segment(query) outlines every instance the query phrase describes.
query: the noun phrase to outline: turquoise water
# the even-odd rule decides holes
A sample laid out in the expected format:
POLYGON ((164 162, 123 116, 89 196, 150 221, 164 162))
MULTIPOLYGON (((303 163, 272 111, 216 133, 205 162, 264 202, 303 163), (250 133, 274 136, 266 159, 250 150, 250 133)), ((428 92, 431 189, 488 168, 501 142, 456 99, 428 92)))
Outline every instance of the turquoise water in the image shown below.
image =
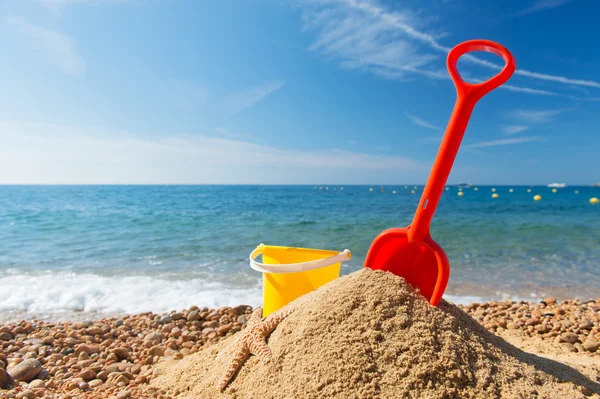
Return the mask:
MULTIPOLYGON (((410 224, 423 187, 398 186, 375 186, 297 186, 0 186, 0 308, 5 318, 17 314, 36 315, 77 312, 121 313, 151 310, 162 311, 192 305, 218 306, 245 303, 257 305, 261 299, 261 277, 249 268, 247 257, 258 243, 353 251, 353 259, 343 266, 343 274, 360 269, 373 238, 384 229, 410 224)), ((600 187, 566 187, 553 194, 548 187, 495 187, 500 198, 491 199, 492 187, 479 186, 478 191, 466 187, 461 198, 454 186, 444 193, 432 225, 432 236, 446 251, 451 263, 451 275, 446 297, 456 301, 508 298, 536 299, 548 295, 563 297, 600 297, 600 205, 589 204, 590 197, 600 197, 600 187), (543 195, 541 201, 532 201, 535 194, 543 195)))

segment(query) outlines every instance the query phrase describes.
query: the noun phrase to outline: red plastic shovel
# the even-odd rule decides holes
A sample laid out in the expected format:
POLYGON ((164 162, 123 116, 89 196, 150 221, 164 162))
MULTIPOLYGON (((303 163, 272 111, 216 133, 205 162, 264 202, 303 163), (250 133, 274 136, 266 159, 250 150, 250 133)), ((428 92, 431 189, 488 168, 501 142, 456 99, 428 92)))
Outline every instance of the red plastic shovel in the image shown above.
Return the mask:
POLYGON ((412 222, 408 227, 388 229, 380 234, 373 242, 366 257, 365 266, 373 269, 389 271, 404 278, 424 295, 433 306, 438 304, 446 287, 449 276, 449 261, 444 251, 430 236, 430 224, 443 191, 475 104, 486 94, 506 82, 517 68, 513 55, 505 48, 495 42, 484 40, 473 40, 459 44, 449 52, 447 60, 448 69, 457 91, 457 100, 438 153, 412 222), (457 62, 460 56, 473 51, 484 51, 493 53, 502 57, 506 63, 502 70, 497 75, 482 83, 474 84, 464 82, 457 69, 457 62))

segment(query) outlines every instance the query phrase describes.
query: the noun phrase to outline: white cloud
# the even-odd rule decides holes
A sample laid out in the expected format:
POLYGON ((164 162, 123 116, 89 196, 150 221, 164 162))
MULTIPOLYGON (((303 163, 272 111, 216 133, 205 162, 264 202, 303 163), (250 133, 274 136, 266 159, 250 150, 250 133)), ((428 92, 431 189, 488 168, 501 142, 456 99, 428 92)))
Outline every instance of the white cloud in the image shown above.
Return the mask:
POLYGON ((508 84, 504 84, 498 88, 508 90, 510 91, 521 92, 529 94, 536 94, 550 96, 555 96, 558 94, 553 92, 525 87, 521 87, 508 84))
POLYGON ((528 126, 520 125, 507 125, 509 126, 504 126, 502 129, 503 133, 510 135, 516 134, 524 131, 528 129, 529 128, 528 126))
MULTIPOLYGON (((451 48, 440 44, 435 36, 421 31, 414 26, 420 23, 418 16, 406 10, 400 11, 386 9, 375 0, 298 0, 303 7, 303 18, 308 28, 317 31, 317 41, 311 48, 339 61, 342 66, 367 70, 386 77, 402 78, 409 73, 416 73, 435 78, 444 78, 437 69, 431 67, 431 62, 442 58, 417 45, 420 43, 433 50, 447 54, 451 48)), ((600 82, 580 79, 574 79, 518 69, 515 74, 535 79, 573 85, 600 88, 600 82)), ((468 54, 462 57, 474 64, 497 70, 502 67, 494 63, 468 54)), ((544 90, 528 89, 512 91, 520 91, 530 94, 549 95, 544 90)), ((537 6, 548 8, 551 1, 558 2, 564 0, 541 0, 537 6)))
POLYGON ((226 128, 222 127, 217 127, 215 130, 218 134, 224 137, 235 139, 246 139, 257 140, 257 137, 255 136, 243 133, 233 132, 226 128))
POLYGON ((511 17, 514 18, 523 16, 548 9, 557 8, 574 0, 535 0, 532 5, 512 15, 511 17))
POLYGON ((418 47, 418 43, 414 43, 409 35, 397 28, 397 24, 416 20, 416 16, 406 11, 380 12, 368 3, 352 1, 307 0, 301 3, 305 6, 303 16, 307 29, 317 31, 317 39, 310 49, 319 52, 328 58, 339 62, 342 67, 354 69, 363 69, 388 78, 401 78, 408 74, 421 72, 436 75, 439 71, 430 71, 422 69, 433 60, 440 58, 437 54, 429 54, 418 47))
POLYGON ((73 4, 109 4, 128 3, 133 1, 131 0, 38 0, 41 4, 53 10, 53 11, 57 11, 61 8, 73 4))
POLYGON ((170 83, 169 94, 170 102, 174 107, 190 111, 196 111, 200 108, 205 107, 208 103, 210 92, 208 88, 195 83, 178 79, 172 79, 170 83))
POLYGON ((481 142, 468 145, 465 147, 473 149, 476 148, 492 147, 497 146, 518 144, 532 142, 542 141, 542 137, 520 137, 522 138, 517 138, 503 139, 488 141, 481 142))
POLYGON ((78 54, 73 41, 70 37, 56 31, 29 23, 20 18, 14 17, 8 17, 7 22, 17 28, 21 34, 27 37, 31 40, 31 47, 34 51, 38 51, 46 62, 58 68, 68 75, 80 76, 84 75, 86 68, 86 64, 82 57, 78 54))
POLYGON ((377 155, 334 149, 315 151, 281 149, 239 140, 187 134, 171 135, 167 137, 141 137, 130 133, 91 128, 77 128, 25 122, 0 123, 0 184, 143 184, 179 183, 186 184, 232 184, 241 183, 256 184, 340 182, 347 184, 374 181, 395 181, 399 178, 424 177, 427 170, 414 160, 406 157, 377 155))
POLYGON ((566 111, 566 109, 550 110, 529 110, 521 109, 513 112, 511 117, 527 122, 533 123, 537 123, 550 122, 553 118, 561 113, 566 111))
POLYGON ((232 115, 251 107, 259 102, 268 95, 280 89, 284 86, 285 81, 272 81, 237 92, 224 97, 219 102, 218 107, 221 112, 232 115))
POLYGON ((411 122, 419 126, 435 130, 442 130, 441 128, 426 121, 422 119, 412 115, 407 112, 405 112, 405 114, 409 119, 411 122))

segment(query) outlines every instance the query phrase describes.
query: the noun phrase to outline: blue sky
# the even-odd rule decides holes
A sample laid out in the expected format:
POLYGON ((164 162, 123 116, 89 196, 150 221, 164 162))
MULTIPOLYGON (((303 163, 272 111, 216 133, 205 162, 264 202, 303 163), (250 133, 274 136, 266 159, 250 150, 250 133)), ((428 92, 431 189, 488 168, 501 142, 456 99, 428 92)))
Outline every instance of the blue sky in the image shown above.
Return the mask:
MULTIPOLYGON (((470 0, 328 0, 182 1, 134 0, 12 0, 0 4, 0 47, 4 56, 0 66, 0 183, 159 183, 376 184, 425 183, 455 100, 455 91, 444 67, 447 50, 462 41, 479 38, 498 41, 514 53, 518 70, 506 86, 489 94, 477 105, 448 183, 467 180, 479 184, 545 184, 556 181, 572 184, 590 184, 599 180, 600 60, 598 49, 600 3, 593 0, 515 0, 498 2, 470 0)), ((464 77, 483 80, 495 72, 483 62, 461 60, 458 65, 464 77)), ((497 57, 481 53, 479 60, 502 63, 497 57)))

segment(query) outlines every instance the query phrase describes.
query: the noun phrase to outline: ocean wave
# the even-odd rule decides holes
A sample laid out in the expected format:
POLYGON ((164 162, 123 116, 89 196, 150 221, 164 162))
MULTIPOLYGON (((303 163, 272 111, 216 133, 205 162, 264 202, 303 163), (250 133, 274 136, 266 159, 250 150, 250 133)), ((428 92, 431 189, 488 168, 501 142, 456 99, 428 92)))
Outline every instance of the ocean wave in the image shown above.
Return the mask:
MULTIPOLYGON (((170 276, 104 276, 88 273, 60 272, 46 271, 40 274, 8 274, 0 279, 0 320, 6 321, 24 318, 43 318, 53 320, 92 318, 149 312, 159 313, 188 308, 192 305, 211 307, 232 306, 243 304, 254 306, 262 306, 262 290, 260 285, 240 287, 207 281, 199 278, 186 279, 180 278, 175 280, 170 276)), ((481 303, 491 300, 523 300, 514 296, 497 292, 490 297, 478 296, 445 294, 444 299, 457 304, 481 303)))
POLYGON ((173 280, 144 276, 103 276, 92 274, 79 274, 67 272, 31 275, 31 274, 10 275, 0 278, 0 313, 17 312, 36 315, 81 312, 108 314, 130 314, 150 311, 158 313, 187 308, 192 305, 212 307, 231 306, 242 304, 257 306, 261 303, 262 292, 259 285, 249 288, 240 288, 198 279, 182 280, 173 280))

